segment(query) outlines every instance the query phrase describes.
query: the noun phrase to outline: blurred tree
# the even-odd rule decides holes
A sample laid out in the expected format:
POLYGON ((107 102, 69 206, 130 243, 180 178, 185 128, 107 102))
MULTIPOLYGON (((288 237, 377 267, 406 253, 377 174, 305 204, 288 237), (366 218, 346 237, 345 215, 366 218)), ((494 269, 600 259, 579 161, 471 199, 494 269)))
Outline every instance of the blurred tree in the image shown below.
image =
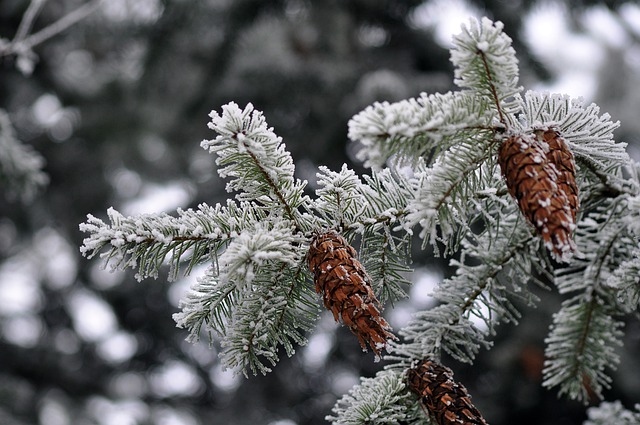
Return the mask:
MULTIPOLYGON (((44 157, 50 185, 29 203, 24 205, 4 196, 0 200, 0 422, 4 424, 129 423, 152 424, 281 423, 320 424, 335 402, 362 375, 371 377, 381 365, 362 360, 360 350, 344 330, 321 326, 302 356, 284 359, 272 375, 245 380, 221 371, 217 358, 219 348, 188 345, 170 317, 190 279, 166 286, 164 281, 136 283, 132 275, 104 273, 96 263, 80 260, 77 249, 83 237, 77 227, 89 212, 100 217, 110 204, 127 213, 165 211, 221 201, 225 187, 215 174, 212 158, 201 150, 198 141, 211 136, 203 124, 209 111, 231 100, 253 104, 264 113, 293 154, 299 178, 314 181, 318 163, 337 171, 345 161, 358 170, 351 146, 345 148, 347 120, 375 100, 394 101, 426 92, 443 92, 452 89, 447 49, 437 41, 438 28, 450 20, 442 4, 453 4, 462 22, 468 14, 485 15, 504 21, 520 57, 523 80, 553 82, 561 71, 550 58, 542 58, 524 29, 542 2, 461 1, 457 2, 422 1, 212 0, 109 0, 89 16, 33 48, 32 73, 26 76, 16 54, 3 54, 0 60, 0 108, 7 112, 17 139, 44 157)), ((539 356, 550 313, 560 303, 554 294, 543 293, 543 307, 529 314, 517 330, 505 327, 491 352, 481 353, 476 366, 455 371, 494 423, 580 423, 584 417, 581 406, 557 407, 555 393, 540 389, 539 356), (497 406, 490 403, 496 398, 509 401, 497 406)), ((606 10, 629 37, 623 48, 608 47, 616 68, 604 61, 594 72, 603 75, 595 100, 622 122, 621 130, 628 141, 638 140, 637 120, 626 116, 640 97, 634 86, 617 77, 619 68, 638 76, 637 49, 637 6, 629 2, 606 2, 606 10)), ((43 0, 30 33, 35 34, 81 7, 85 2, 77 0, 43 0)), ((0 37, 3 44, 15 38, 30 2, 25 0, 3 0, 0 6, 0 37)), ((604 3, 568 1, 563 18, 572 34, 587 34, 595 28, 582 18, 604 3)), ((621 370, 610 393, 628 405, 640 398, 638 382, 621 370)), ((622 355, 629 366, 639 359, 638 323, 631 322, 622 355)), ((448 275, 452 270, 432 258, 418 258, 427 270, 448 275)), ((405 301, 405 312, 418 307, 405 301)))

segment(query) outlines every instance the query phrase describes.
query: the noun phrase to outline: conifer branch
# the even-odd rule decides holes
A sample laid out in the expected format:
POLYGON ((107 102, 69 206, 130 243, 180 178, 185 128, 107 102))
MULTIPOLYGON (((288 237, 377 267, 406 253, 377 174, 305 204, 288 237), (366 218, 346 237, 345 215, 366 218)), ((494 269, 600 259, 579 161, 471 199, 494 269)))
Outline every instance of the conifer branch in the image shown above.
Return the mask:
POLYGON ((543 385, 547 387, 559 386, 559 394, 566 394, 571 398, 586 403, 602 396, 602 389, 610 387, 611 377, 605 372, 605 368, 615 368, 620 359, 615 349, 621 346, 622 328, 623 324, 613 318, 614 310, 610 308, 611 301, 599 295, 595 295, 587 299, 580 295, 564 302, 560 311, 555 314, 551 332, 545 341, 547 345, 543 385))
MULTIPOLYGON (((326 306, 377 354, 387 345, 390 369, 362 382, 337 403, 329 420, 342 424, 424 423, 416 398, 409 393, 404 377, 417 359, 438 360, 443 350, 459 361, 471 363, 481 347, 489 348, 497 323, 518 323, 521 304, 536 305, 537 298, 527 287, 528 283, 553 280, 560 294, 570 296, 555 317, 548 339, 544 385, 578 400, 600 395, 611 381, 606 368, 617 364, 621 322, 615 317, 639 304, 638 280, 627 275, 640 270, 640 167, 629 159, 623 144, 613 141, 614 122, 595 105, 556 94, 519 93, 517 61, 509 37, 502 32, 502 24, 472 20, 455 39, 451 55, 456 81, 462 92, 429 95, 394 103, 375 103, 349 121, 349 138, 362 146, 358 156, 372 172, 361 177, 345 165, 338 172, 319 166, 315 199, 303 194, 306 183, 295 178, 292 158, 259 111, 232 103, 211 114, 210 126, 219 136, 201 143, 204 148, 217 155, 218 172, 238 202, 178 212, 178 216, 160 215, 125 217, 110 208, 108 224, 90 215, 80 228, 89 234, 80 250, 90 258, 99 254, 114 267, 137 267, 139 277, 156 275, 161 264, 168 259, 175 277, 180 263, 210 263, 207 273, 190 289, 174 319, 196 341, 203 332, 215 333, 220 339, 222 364, 243 373, 267 373, 278 360, 281 348, 292 356, 295 344, 303 344, 317 316, 317 300, 304 265, 307 259, 326 306), (445 245, 444 255, 459 254, 450 263, 458 271, 438 285, 433 295, 440 305, 419 313, 400 333, 405 340, 387 342, 393 338, 376 296, 393 301, 403 295, 410 258, 410 240, 417 226, 424 244, 445 245), (567 266, 554 271, 540 248, 560 227, 575 240, 576 253, 567 266), (358 241, 369 276, 357 258, 351 241, 358 241), (499 169, 510 163, 517 164, 502 176, 499 169), (546 209, 551 201, 559 205, 554 211, 546 209), (524 158, 531 167, 517 165, 524 158), (544 190, 548 197, 535 197, 544 190), (622 170, 631 169, 631 179, 622 170)), ((568 260, 559 249, 557 259, 568 260)), ((454 420, 441 415, 440 422, 454 420)))
POLYGON ((530 277, 533 270, 544 271, 544 265, 532 253, 532 232, 512 217, 510 222, 502 224, 495 235, 488 231, 473 241, 464 241, 461 261, 452 260, 451 265, 459 269, 455 276, 442 282, 432 296, 443 304, 433 309, 417 313, 413 321, 399 332, 405 339, 404 344, 392 343, 391 348, 391 358, 399 360, 401 365, 405 365, 413 359, 424 357, 439 359, 441 349, 460 361, 471 363, 480 347, 488 348, 491 344, 485 339, 493 334, 495 325, 500 322, 518 322, 520 314, 513 304, 514 300, 522 300, 529 304, 535 303, 538 299, 522 286, 530 277), (485 323, 486 330, 481 329, 472 321, 473 315, 485 323))
POLYGON ((407 387, 402 374, 391 370, 378 372, 374 378, 361 378, 361 382, 353 388, 337 402, 332 411, 335 416, 328 415, 326 419, 336 425, 381 425, 420 424, 429 425, 430 421, 426 423, 420 419, 422 415, 411 393, 407 391, 407 387))
POLYGON ((233 102, 223 107, 222 116, 214 111, 210 114, 211 120, 208 126, 219 134, 214 140, 204 140, 200 146, 217 155, 216 163, 219 167, 218 173, 223 178, 230 178, 226 187, 229 192, 236 191, 236 198, 240 201, 254 202, 272 211, 282 210, 287 218, 301 228, 306 226, 299 220, 298 207, 306 201, 303 192, 306 183, 293 178, 295 167, 290 154, 285 148, 281 138, 275 135, 272 128, 268 128, 264 116, 249 104, 242 110, 233 102))
POLYGON ((181 263, 188 262, 187 273, 197 264, 216 259, 218 250, 245 227, 252 227, 267 217, 264 213, 245 202, 238 204, 228 200, 227 206, 218 205, 211 207, 202 203, 197 210, 178 210, 178 216, 174 217, 167 214, 154 214, 126 217, 111 207, 107 212, 109 224, 89 213, 87 222, 80 224, 80 230, 90 235, 83 240, 81 253, 88 258, 92 258, 99 254, 104 261, 104 267, 111 265, 111 270, 130 268, 137 268, 137 278, 157 277, 160 268, 169 256, 170 271, 169 276, 172 281, 178 277, 181 263), (100 253, 106 246, 108 251, 100 253))
POLYGON ((439 153, 445 151, 465 135, 476 139, 495 131, 492 121, 494 114, 486 99, 463 92, 449 92, 444 94, 429 95, 422 93, 419 98, 400 101, 395 103, 376 103, 353 117, 349 122, 349 130, 348 135, 351 141, 359 143, 361 148, 357 155, 358 159, 364 161, 364 165, 379 170, 391 157, 399 164, 407 163, 415 165, 418 159, 436 158, 439 153))

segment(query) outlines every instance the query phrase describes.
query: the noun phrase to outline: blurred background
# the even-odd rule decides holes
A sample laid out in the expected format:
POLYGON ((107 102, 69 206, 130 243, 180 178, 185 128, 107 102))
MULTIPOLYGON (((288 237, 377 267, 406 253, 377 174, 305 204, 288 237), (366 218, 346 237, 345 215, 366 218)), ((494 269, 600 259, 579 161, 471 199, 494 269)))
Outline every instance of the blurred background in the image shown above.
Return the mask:
MULTIPOLYGON (((161 212, 220 202, 229 197, 215 171, 213 157, 199 147, 200 140, 215 137, 207 128, 208 112, 230 101, 254 104, 284 140, 295 161, 297 176, 314 184, 318 164, 337 170, 345 163, 363 173, 346 138, 348 118, 375 101, 392 101, 455 88, 448 50, 451 37, 470 16, 501 20, 515 44, 524 88, 559 92, 593 101, 622 123, 616 135, 640 161, 640 6, 634 1, 396 0, 107 0, 76 24, 34 46, 33 54, 6 49, 18 32, 30 0, 0 0, 0 127, 3 137, 15 138, 42 156, 48 181, 34 196, 1 180, 0 201, 0 425, 122 425, 147 424, 170 425, 239 424, 291 425, 322 424, 336 401, 364 376, 371 376, 384 365, 361 353, 357 341, 328 314, 322 315, 308 346, 299 348, 295 357, 282 359, 272 374, 244 379, 218 367, 216 343, 188 344, 172 319, 182 295, 202 270, 173 283, 151 279, 138 283, 130 271, 110 273, 78 253, 84 235, 77 229, 88 213, 104 218, 110 205, 126 214, 161 212)), ((541 388, 544 341, 552 316, 561 301, 554 291, 538 291, 542 301, 537 309, 525 308, 520 326, 501 326, 493 350, 482 352, 473 366, 448 362, 491 424, 581 424, 586 417, 584 405, 557 399, 556 392, 541 388)), ((408 321, 412 311, 431 307, 428 290, 451 271, 443 261, 416 250, 411 298, 384 311, 396 330, 408 321)), ((619 399, 629 408, 640 400, 640 322, 637 316, 628 319, 621 363, 606 399, 619 399)), ((89 3, 77 0, 43 1, 28 33, 36 33, 89 3)))

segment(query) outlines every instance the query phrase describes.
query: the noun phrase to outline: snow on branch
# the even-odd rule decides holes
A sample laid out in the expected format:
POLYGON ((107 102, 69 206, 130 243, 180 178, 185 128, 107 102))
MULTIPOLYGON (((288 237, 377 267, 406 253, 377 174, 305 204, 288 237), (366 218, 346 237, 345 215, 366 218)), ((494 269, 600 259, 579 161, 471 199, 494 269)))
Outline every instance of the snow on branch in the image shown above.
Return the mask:
POLYGON ((240 201, 251 201, 273 210, 281 209, 286 218, 295 221, 298 207, 303 201, 303 190, 307 183, 294 178, 295 167, 292 158, 279 137, 268 127, 262 112, 255 110, 250 103, 242 111, 236 103, 232 102, 223 106, 221 115, 214 111, 210 112, 211 122, 207 125, 219 135, 214 140, 204 140, 200 145, 205 149, 217 155, 216 163, 219 167, 218 174, 223 178, 229 178, 226 188, 229 192, 237 191, 236 198, 240 201))
POLYGON ((619 168, 628 164, 630 159, 625 149, 627 144, 616 142, 613 138, 613 131, 619 127, 620 123, 612 121, 610 115, 606 113, 599 115, 600 109, 595 103, 585 105, 583 98, 573 99, 566 95, 543 93, 527 91, 522 102, 522 117, 527 125, 531 128, 556 127, 569 144, 571 149, 578 161, 587 161, 595 165, 603 171, 608 171, 613 167, 619 168))
POLYGON ((9 117, 4 111, 0 109, 0 180, 6 195, 9 199, 20 198, 24 203, 32 200, 38 191, 49 182, 49 178, 42 170, 45 162, 42 156, 28 146, 21 143, 16 137, 15 132, 9 117))
POLYGON ((403 374, 390 370, 378 372, 374 378, 361 378, 360 384, 354 387, 336 403, 332 411, 335 416, 327 416, 326 419, 336 425, 360 425, 364 424, 389 425, 395 425, 411 423, 418 423, 418 418, 422 415, 417 407, 419 404, 407 389, 403 374))
POLYGON ((621 359, 616 350, 621 346, 623 323, 614 319, 616 312, 611 306, 614 302, 606 297, 597 295, 587 298, 581 294, 563 302, 561 310, 554 314, 550 333, 544 342, 547 343, 543 385, 548 388, 559 387, 559 395, 565 394, 570 398, 587 403, 594 397, 601 398, 603 389, 610 387, 611 378, 605 369, 615 369, 621 359))
POLYGON ((248 372, 265 374, 271 371, 270 366, 274 366, 279 358, 279 348, 283 346, 286 356, 292 356, 295 352, 294 344, 305 345, 307 341, 305 335, 314 327, 319 311, 315 294, 305 282, 306 275, 301 271, 306 266, 294 267, 282 262, 272 261, 258 270, 251 286, 241 291, 235 301, 233 314, 230 318, 224 335, 221 341, 222 350, 220 356, 223 366, 234 370, 247 376, 248 372))
POLYGON ((451 51, 451 62, 455 65, 454 81, 459 87, 469 89, 482 96, 493 101, 501 123, 508 124, 507 116, 502 113, 512 111, 512 98, 522 90, 518 85, 518 61, 511 43, 511 38, 502 31, 504 26, 500 21, 494 22, 485 17, 480 22, 472 18, 468 25, 463 25, 461 33, 453 37, 453 47, 451 51))
POLYGON ((110 264, 112 270, 130 268, 138 269, 137 278, 157 277, 160 268, 168 258, 171 269, 169 275, 171 281, 178 277, 180 262, 188 262, 187 273, 198 263, 215 259, 216 251, 243 229, 252 226, 265 218, 264 214, 246 202, 238 204, 228 200, 226 207, 219 204, 214 207, 203 204, 196 210, 179 210, 177 217, 166 214, 147 214, 130 217, 126 217, 113 208, 109 208, 107 212, 109 224, 89 213, 86 222, 80 224, 80 230, 90 235, 83 240, 80 252, 89 259, 99 254, 104 261, 105 267, 110 264), (108 249, 101 253, 104 248, 108 249))
POLYGON ((503 217, 504 222, 499 228, 488 231, 474 239, 464 241, 460 260, 452 260, 451 265, 457 268, 456 275, 443 281, 434 292, 433 297, 443 303, 432 309, 417 313, 414 319, 399 332, 407 342, 392 344, 391 358, 399 358, 404 365, 403 357, 414 359, 428 357, 438 359, 442 349, 460 362, 472 363, 479 348, 492 345, 485 339, 493 334, 496 324, 502 322, 518 322, 520 314, 513 303, 516 299, 532 305, 538 300, 525 286, 534 271, 544 272, 544 264, 534 254, 536 246, 532 243, 533 237, 531 230, 514 214, 503 217))
POLYGON ((640 246, 637 246, 633 252, 631 260, 624 261, 613 272, 608 278, 606 282, 607 286, 613 289, 616 293, 617 300, 625 311, 631 313, 640 307, 640 246))
POLYGON ((347 223, 351 223, 357 220, 361 213, 364 200, 360 191, 361 181, 354 171, 349 169, 345 163, 339 172, 335 172, 324 166, 320 166, 317 175, 317 183, 319 187, 316 191, 317 198, 314 205, 316 212, 325 218, 327 227, 334 228, 343 229, 347 223))
POLYGON ((419 97, 392 103, 375 103, 349 120, 349 140, 360 143, 360 150, 357 154, 358 159, 364 161, 364 166, 379 169, 391 158, 400 163, 415 164, 418 157, 427 160, 455 143, 461 133, 475 134, 490 131, 489 127, 495 112, 491 110, 487 100, 469 93, 459 92, 450 92, 443 94, 429 94, 423 93, 419 97))
POLYGON ((220 280, 234 282, 239 286, 247 286, 253 283, 257 269, 272 261, 278 261, 294 267, 301 261, 301 251, 298 247, 304 243, 304 238, 299 234, 294 233, 292 226, 287 222, 277 222, 272 224, 264 220, 253 228, 245 229, 235 238, 229 244, 226 250, 219 256, 220 280))
POLYGON ((203 332, 207 332, 209 339, 213 341, 212 332, 221 337, 226 333, 226 328, 233 314, 234 304, 239 297, 240 291, 235 282, 223 282, 218 279, 215 266, 210 266, 204 275, 199 277, 180 301, 179 305, 181 312, 173 314, 173 318, 179 328, 189 329, 188 341, 195 343, 199 340, 203 332))
POLYGON ((467 232, 469 218, 478 212, 471 209, 468 200, 475 197, 477 192, 494 189, 491 185, 501 184, 501 180, 497 179, 487 181, 482 177, 491 177, 494 173, 491 169, 479 171, 494 153, 492 139, 479 139, 469 138, 457 144, 438 158, 432 167, 417 172, 413 182, 414 195, 407 206, 406 228, 412 228, 417 225, 421 226, 420 238, 424 241, 423 246, 430 243, 439 254, 438 242, 444 241, 447 248, 445 254, 451 248, 456 249, 461 237, 467 232))
POLYGON ((301 237, 292 233, 292 228, 268 228, 264 222, 251 231, 245 231, 231 242, 228 249, 220 256, 219 267, 211 266, 204 277, 198 279, 180 303, 182 311, 173 315, 178 327, 189 329, 189 341, 196 342, 203 332, 219 336, 222 349, 220 357, 224 366, 246 375, 250 372, 266 374, 277 363, 279 347, 284 347, 286 355, 290 356, 295 352, 293 344, 306 345, 305 334, 313 327, 318 315, 318 307, 315 294, 305 280, 304 249, 300 249, 301 237))

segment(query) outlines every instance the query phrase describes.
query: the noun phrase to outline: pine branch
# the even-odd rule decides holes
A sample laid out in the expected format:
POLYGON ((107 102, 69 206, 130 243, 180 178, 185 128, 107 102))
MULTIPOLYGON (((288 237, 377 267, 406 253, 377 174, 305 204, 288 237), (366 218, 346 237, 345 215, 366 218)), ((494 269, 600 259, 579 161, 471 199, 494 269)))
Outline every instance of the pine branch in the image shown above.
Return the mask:
POLYGON ((411 186, 411 178, 392 169, 387 168, 369 175, 363 175, 364 184, 360 185, 360 191, 365 202, 360 216, 349 226, 348 230, 354 230, 359 233, 363 233, 364 229, 377 230, 389 228, 393 226, 402 227, 410 233, 405 221, 407 203, 414 197, 411 186))
POLYGON ((621 347, 622 328, 623 324, 612 317, 615 313, 611 307, 611 300, 597 294, 589 298, 579 295, 564 302, 560 311, 555 314, 551 331, 545 342, 547 346, 543 385, 547 387, 559 387, 559 394, 565 394, 571 398, 586 403, 602 396, 602 390, 610 386, 611 378, 604 370, 608 368, 615 368, 620 360, 615 348, 621 347))
POLYGON ((457 360, 471 363, 482 346, 487 348, 498 324, 519 321, 521 304, 534 305, 538 300, 526 285, 550 277, 551 266, 539 249, 550 213, 526 216, 535 228, 526 223, 511 195, 534 204, 547 205, 549 199, 570 204, 568 219, 555 217, 567 234, 573 233, 578 252, 567 266, 554 272, 559 293, 571 295, 555 316, 548 343, 544 385, 581 400, 598 395, 611 383, 606 368, 617 363, 621 324, 615 317, 621 313, 611 289, 619 289, 621 306, 638 306, 638 280, 627 275, 640 270, 640 167, 630 161, 622 144, 613 142, 614 123, 594 105, 557 95, 519 94, 517 61, 509 37, 502 33, 502 23, 472 21, 456 39, 451 57, 461 92, 426 96, 391 104, 377 102, 349 122, 349 137, 363 146, 358 155, 373 172, 361 177, 344 165, 337 173, 320 166, 315 200, 303 194, 306 183, 295 178, 293 159, 260 113, 250 105, 241 110, 234 102, 223 107, 221 115, 212 111, 210 126, 219 136, 201 144, 216 156, 220 176, 228 179, 227 190, 235 192, 236 202, 166 215, 124 217, 110 208, 108 224, 90 215, 80 229, 89 233, 81 250, 89 258, 100 254, 113 267, 138 267, 138 277, 157 275, 160 265, 168 260, 175 278, 180 264, 211 263, 206 275, 192 287, 174 318, 196 340, 206 331, 221 338, 222 364, 239 372, 267 373, 282 353, 292 356, 295 344, 302 344, 317 315, 317 301, 304 263, 308 259, 326 306, 377 353, 392 335, 371 286, 382 299, 393 300, 405 295, 402 287, 410 258, 410 240, 418 225, 424 244, 445 245, 444 255, 461 254, 450 262, 457 272, 438 286, 434 294, 439 306, 420 313, 400 332, 405 341, 389 342, 390 369, 364 381, 336 404, 329 419, 340 424, 397 424, 423 421, 416 398, 409 393, 403 378, 416 359, 439 359, 442 349, 457 360), (504 175, 512 184, 507 186, 497 167, 520 158, 559 170, 545 171, 547 198, 535 198, 525 193, 537 184, 535 167, 516 167, 504 175), (532 155, 513 142, 507 159, 497 157, 506 140, 517 141, 542 132, 532 155), (349 241, 359 240, 363 261, 374 279, 369 278, 349 241), (572 191, 560 200, 557 190, 572 191))
POLYGON ((520 314, 513 303, 518 299, 532 306, 538 299, 524 287, 534 271, 544 272, 544 266, 534 253, 536 248, 531 242, 533 238, 531 231, 512 214, 504 217, 495 234, 488 230, 476 239, 465 241, 460 261, 452 260, 451 264, 458 268, 455 276, 442 282, 433 295, 442 304, 433 309, 417 313, 414 319, 399 333, 405 337, 405 344, 393 343, 390 348, 391 357, 399 361, 401 366, 405 366, 413 359, 430 358, 439 359, 441 349, 459 361, 471 363, 481 346, 487 348, 491 345, 486 339, 494 333, 495 326, 501 322, 518 322, 520 314), (485 323, 486 329, 479 328, 474 322, 473 317, 485 323))
POLYGON ((265 218, 265 214, 246 202, 238 204, 228 200, 227 206, 216 205, 214 208, 202 203, 197 210, 179 210, 177 218, 166 214, 155 214, 126 217, 111 207, 108 211, 109 224, 91 214, 85 223, 80 224, 80 231, 91 234, 84 239, 81 253, 88 258, 92 258, 99 254, 104 261, 104 267, 111 265, 112 270, 130 268, 137 268, 137 278, 157 277, 160 268, 168 259, 170 266, 169 278, 173 280, 177 278, 181 263, 188 262, 186 274, 196 265, 203 262, 215 260, 218 250, 230 241, 233 236, 247 227, 251 228, 265 218), (106 247, 106 252, 100 253, 106 247))
POLYGON ((353 170, 350 169, 344 164, 340 172, 335 172, 324 166, 320 166, 317 175, 317 183, 319 187, 316 191, 317 198, 314 204, 314 210, 319 216, 323 217, 327 227, 337 229, 342 231, 347 227, 347 223, 352 223, 358 220, 362 212, 364 201, 363 196, 360 190, 362 183, 360 179, 353 170))
MULTIPOLYGON (((491 170, 480 171, 482 167, 493 155, 493 139, 466 139, 441 155, 431 168, 418 173, 414 181, 414 197, 407 207, 407 227, 411 228, 419 224, 422 228, 420 235, 424 242, 423 247, 429 242, 439 254, 437 242, 445 242, 445 253, 456 250, 461 239, 468 230, 468 224, 477 211, 469 209, 468 200, 478 192, 488 189, 484 176, 493 174, 491 170)), ((491 183, 498 184, 495 179, 491 183)))
MULTIPOLYGON (((530 128, 546 128, 550 126, 557 128, 568 143, 577 160, 601 172, 611 175, 612 169, 617 169, 629 163, 630 159, 625 149, 627 143, 616 143, 613 138, 613 131, 621 125, 618 121, 614 122, 610 120, 610 115, 606 113, 599 115, 600 109, 596 104, 585 105, 582 99, 572 99, 566 95, 543 93, 528 91, 521 102, 522 112, 522 117, 530 128)), ((612 177, 620 180, 619 176, 613 175, 612 177)))
POLYGON ((204 140, 200 146, 217 155, 216 163, 219 167, 218 174, 223 178, 229 178, 226 188, 229 192, 237 191, 236 198, 240 201, 255 202, 271 212, 280 210, 285 217, 300 226, 298 207, 306 201, 303 192, 306 183, 293 178, 295 168, 292 158, 279 137, 268 126, 262 113, 249 104, 242 110, 233 102, 223 106, 221 116, 215 110, 210 113, 211 121, 208 126, 219 134, 214 140, 204 140))
POLYGON ((270 262, 276 261, 291 267, 296 267, 302 260, 299 247, 306 242, 301 235, 295 233, 293 228, 285 221, 271 223, 265 220, 259 223, 253 228, 245 229, 229 243, 226 249, 220 256, 218 260, 220 267, 220 280, 234 282, 239 286, 251 286, 259 269, 270 262))
POLYGON ((453 38, 453 47, 451 51, 451 62, 455 65, 454 83, 460 87, 472 90, 476 94, 492 101, 501 124, 505 125, 511 125, 515 122, 506 114, 513 113, 515 106, 513 99, 522 89, 518 85, 518 61, 515 56, 515 51, 511 45, 511 38, 503 32, 503 24, 499 22, 493 22, 484 17, 480 22, 471 18, 469 25, 462 26, 462 32, 453 38))
POLYGON ((250 287, 245 287, 240 291, 233 307, 233 313, 226 327, 226 331, 221 341, 222 350, 220 357, 223 365, 247 376, 250 370, 255 376, 258 372, 264 375, 272 370, 269 366, 274 366, 279 359, 278 348, 283 347, 287 356, 292 356, 295 351, 294 344, 305 345, 307 341, 305 335, 313 326, 318 316, 318 310, 315 295, 306 284, 306 274, 302 272, 304 265, 292 267, 284 263, 274 261, 259 269, 250 287))
POLYGON ((458 142, 463 137, 480 138, 485 134, 493 132, 492 121, 494 114, 486 99, 464 92, 428 95, 423 93, 416 99, 405 100, 391 104, 387 102, 376 103, 350 119, 348 135, 351 141, 359 143, 361 148, 357 155, 358 159, 364 161, 364 166, 379 169, 391 158, 399 164, 416 164, 418 157, 427 160, 436 156, 458 142))
POLYGON ((618 268, 614 270, 607 280, 606 285, 613 289, 617 295, 617 301, 626 312, 631 313, 640 307, 640 246, 637 246, 632 253, 632 259, 623 261, 618 268))
POLYGON ((410 235, 407 234, 401 239, 393 234, 389 226, 385 226, 380 233, 366 232, 362 235, 361 257, 364 265, 371 278, 373 289, 382 304, 388 301, 392 303, 407 296, 404 288, 412 285, 407 276, 412 270, 407 264, 407 258, 410 258, 410 235))
POLYGON ((336 425, 388 425, 415 424, 430 425, 431 421, 424 417, 416 406, 415 397, 408 392, 403 374, 396 371, 387 370, 379 372, 374 378, 361 378, 361 383, 353 388, 336 403, 332 411, 335 416, 327 416, 326 419, 336 425))
MULTIPOLYGON (((593 399, 601 397, 603 389, 609 387, 612 378, 604 371, 616 368, 620 357, 615 351, 621 344, 623 323, 614 318, 623 312, 618 310, 608 281, 615 282, 622 264, 630 266, 633 262, 625 264, 624 260, 632 257, 637 245, 629 231, 625 218, 629 217, 626 195, 618 198, 605 200, 580 221, 576 234, 576 242, 582 255, 568 267, 557 272, 556 283, 560 292, 577 294, 564 302, 560 311, 555 314, 550 334, 546 341, 547 345, 543 385, 550 387, 559 387, 559 393, 587 403, 593 399)), ((622 302, 633 302, 633 289, 622 302)), ((633 276, 624 278, 633 281, 633 276)), ((617 295, 624 296, 624 292, 617 295)))
POLYGON ((204 276, 199 277, 179 303, 182 311, 173 315, 174 320, 179 328, 189 329, 188 341, 194 343, 200 340, 202 333, 206 331, 211 342, 213 342, 212 332, 221 337, 225 336, 227 326, 233 314, 235 305, 240 297, 240 290, 234 282, 229 281, 223 282, 218 279, 216 267, 210 266, 204 276))
POLYGON ((410 240, 409 234, 405 232, 403 237, 393 236, 393 226, 403 228, 408 196, 412 196, 408 183, 408 179, 388 169, 363 176, 364 182, 351 170, 344 165, 340 172, 334 172, 325 167, 319 167, 317 198, 313 208, 324 220, 324 226, 345 231, 345 236, 355 232, 361 235, 361 257, 372 280, 373 289, 381 302, 396 300, 407 296, 401 286, 410 283, 402 274, 411 270, 407 265, 408 252, 410 240))

